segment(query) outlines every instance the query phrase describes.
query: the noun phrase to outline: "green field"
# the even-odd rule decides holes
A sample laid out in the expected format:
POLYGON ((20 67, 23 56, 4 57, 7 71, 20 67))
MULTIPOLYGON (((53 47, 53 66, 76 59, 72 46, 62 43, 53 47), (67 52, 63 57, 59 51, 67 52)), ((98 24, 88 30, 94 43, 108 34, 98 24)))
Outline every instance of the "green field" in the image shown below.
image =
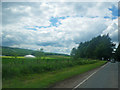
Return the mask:
POLYGON ((94 60, 88 59, 83 59, 73 60, 68 56, 57 56, 53 55, 55 56, 49 56, 38 58, 28 58, 20 57, 14 58, 9 56, 3 57, 2 58, 2 73, 3 83, 3 87, 48 87, 50 85, 51 81, 51 79, 53 79, 52 83, 54 83, 56 82, 72 76, 78 74, 92 69, 105 63, 105 61, 94 60), (29 84, 31 84, 32 84, 32 82, 31 83, 29 81, 33 78, 38 79, 38 80, 33 81, 34 82, 36 83, 41 82, 41 84, 40 86, 36 86, 34 83, 33 84, 32 86, 26 86, 27 84, 24 86, 25 81, 26 82, 29 82, 29 84), (49 74, 52 75, 52 78, 49 78, 49 74), (55 75, 60 75, 58 76, 62 78, 59 78, 55 75), (38 77, 40 76, 41 77, 39 81, 38 77), (76 71, 73 70, 76 69, 76 71), (23 84, 23 86, 20 85, 23 84), (80 72, 79 70, 80 68, 80 72), (47 78, 47 82, 46 80, 47 78), (65 71, 66 70, 68 71, 65 71), (16 85, 17 84, 19 85, 16 85))
POLYGON ((55 71, 43 72, 45 73, 37 74, 31 74, 24 76, 14 78, 6 80, 3 80, 3 88, 47 88, 56 83, 57 82, 58 82, 67 78, 69 78, 76 75, 86 72, 93 69, 101 66, 101 65, 105 64, 105 61, 99 61, 99 62, 92 64, 82 65, 78 65, 71 67, 66 67, 66 68, 55 71))
POLYGON ((98 61, 96 60, 86 60, 88 59, 84 60, 83 59, 75 60, 71 60, 71 58, 67 57, 63 56, 65 57, 58 56, 60 57, 56 56, 57 57, 53 56, 54 57, 50 56, 52 57, 38 58, 5 58, 7 57, 3 58, 2 59, 2 63, 3 69, 2 67, 3 73, 2 75, 3 79, 9 78, 13 78, 14 77, 28 74, 41 73, 49 71, 53 71, 61 69, 67 67, 71 67, 77 65, 90 64, 95 63, 98 61))

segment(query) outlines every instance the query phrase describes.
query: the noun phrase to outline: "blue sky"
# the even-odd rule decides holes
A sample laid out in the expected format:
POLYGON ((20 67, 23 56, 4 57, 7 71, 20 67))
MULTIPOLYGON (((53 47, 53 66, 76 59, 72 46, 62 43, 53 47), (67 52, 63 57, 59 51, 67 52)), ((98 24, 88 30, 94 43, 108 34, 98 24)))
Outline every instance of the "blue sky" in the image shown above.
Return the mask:
POLYGON ((2 13, 3 22, 2 39, 3 39, 2 43, 4 46, 17 47, 24 48, 28 48, 36 50, 40 48, 41 48, 45 49, 43 50, 49 52, 63 53, 70 54, 70 52, 73 47, 77 47, 80 42, 83 42, 91 39, 96 36, 105 34, 109 33, 110 36, 115 43, 119 42, 117 41, 118 21, 117 23, 118 16, 117 2, 97 2, 99 3, 92 2, 88 3, 78 2, 74 2, 66 3, 68 2, 60 3, 53 3, 55 2, 47 3, 41 3, 43 2, 35 3, 31 2, 31 3, 22 2, 16 3, 7 3, 3 2, 2 13))
MULTIPOLYGON (((57 27, 61 24, 60 19, 64 19, 63 20, 67 18, 68 17, 70 16, 64 16, 62 17, 51 17, 49 20, 51 24, 48 26, 33 26, 33 28, 30 28, 26 26, 25 28, 29 30, 37 30, 36 27, 39 28, 46 28, 53 27, 53 26, 57 27)), ((112 17, 108 16, 104 16, 104 18, 117 19, 118 17, 118 8, 114 5, 112 5, 112 8, 108 8, 112 13, 112 17)), ((100 16, 93 16, 95 17, 90 17, 92 18, 96 18, 100 16)), ((85 17, 83 16, 73 16, 76 17, 85 17)))
POLYGON ((57 27, 61 24, 60 20, 62 19, 63 20, 67 18, 68 17, 70 16, 65 16, 67 17, 51 17, 49 20, 51 24, 48 26, 33 26, 33 28, 29 28, 29 26, 25 26, 24 28, 30 30, 38 30, 35 28, 46 28, 53 27, 53 26, 57 27))
POLYGON ((114 16, 118 16, 118 8, 113 5, 112 8, 110 8, 108 9, 112 11, 112 15, 114 16))

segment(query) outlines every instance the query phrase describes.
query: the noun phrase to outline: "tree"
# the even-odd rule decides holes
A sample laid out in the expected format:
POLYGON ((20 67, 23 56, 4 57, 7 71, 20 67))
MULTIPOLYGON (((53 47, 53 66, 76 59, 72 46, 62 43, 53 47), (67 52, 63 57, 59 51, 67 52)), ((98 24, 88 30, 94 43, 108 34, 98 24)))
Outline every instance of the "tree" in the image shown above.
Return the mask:
POLYGON ((37 58, 37 62, 39 62, 42 58, 44 55, 43 48, 42 48, 38 51, 37 51, 34 53, 37 58))
POLYGON ((118 60, 116 61, 120 61, 120 42, 117 48, 115 54, 115 58, 118 60))
POLYGON ((43 57, 44 60, 45 56, 43 48, 40 49, 41 57, 43 57))
POLYGON ((70 55, 74 58, 76 52, 76 48, 73 48, 70 55))
POLYGON ((43 48, 39 49, 38 51, 34 52, 34 53, 36 57, 40 57, 43 56, 44 50, 43 52, 43 48))
POLYGON ((112 43, 110 38, 109 35, 102 35, 104 36, 99 36, 95 37, 91 40, 83 43, 84 42, 81 42, 76 50, 75 51, 74 48, 71 52, 72 54, 73 52, 74 49, 74 51, 75 55, 74 54, 75 58, 87 58, 98 59, 102 59, 102 58, 106 59, 111 58, 113 49, 114 49, 115 45, 115 44, 112 43))

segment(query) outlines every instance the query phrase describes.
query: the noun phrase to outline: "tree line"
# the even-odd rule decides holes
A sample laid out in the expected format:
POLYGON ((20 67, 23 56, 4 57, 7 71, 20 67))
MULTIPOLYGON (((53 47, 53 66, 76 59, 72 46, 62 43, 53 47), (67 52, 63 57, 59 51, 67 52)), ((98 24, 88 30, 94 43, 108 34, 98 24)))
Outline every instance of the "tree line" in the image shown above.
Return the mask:
MULTIPOLYGON (((36 50, 25 49, 19 48, 15 48, 3 46, 0 46, 0 52, 2 52, 2 55, 9 56, 22 56, 29 55, 29 54, 33 55, 37 57, 43 55, 43 54, 47 56, 50 55, 57 55, 64 56, 68 56, 70 55, 58 53, 46 52, 45 53, 43 49, 42 51, 42 47, 40 51, 36 50)), ((1 54, 0 53, 0 55, 1 55, 1 54)))
POLYGON ((71 56, 74 58, 72 59, 85 58, 97 59, 104 60, 108 60, 112 58, 114 58, 118 60, 119 58, 120 60, 120 55, 119 57, 120 51, 120 43, 117 49, 115 48, 115 44, 111 41, 111 39, 108 34, 106 35, 100 36, 100 35, 96 37, 95 36, 92 40, 84 42, 79 43, 79 46, 77 48, 73 48, 71 51, 71 56), (114 50, 116 49, 116 53, 114 50))
POLYGON ((115 55, 115 59, 118 61, 120 61, 120 42, 116 50, 115 55))

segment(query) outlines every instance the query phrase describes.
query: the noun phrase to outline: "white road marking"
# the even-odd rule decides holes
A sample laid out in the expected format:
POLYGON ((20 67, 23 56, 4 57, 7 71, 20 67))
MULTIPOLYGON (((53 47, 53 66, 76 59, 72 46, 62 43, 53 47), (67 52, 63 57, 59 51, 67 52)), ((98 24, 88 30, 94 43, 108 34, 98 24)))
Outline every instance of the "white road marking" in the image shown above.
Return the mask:
POLYGON ((94 72, 88 77, 85 79, 80 83, 71 90, 73 90, 77 88, 86 81, 96 73, 101 69, 107 65, 108 63, 104 65, 99 69, 94 72))

